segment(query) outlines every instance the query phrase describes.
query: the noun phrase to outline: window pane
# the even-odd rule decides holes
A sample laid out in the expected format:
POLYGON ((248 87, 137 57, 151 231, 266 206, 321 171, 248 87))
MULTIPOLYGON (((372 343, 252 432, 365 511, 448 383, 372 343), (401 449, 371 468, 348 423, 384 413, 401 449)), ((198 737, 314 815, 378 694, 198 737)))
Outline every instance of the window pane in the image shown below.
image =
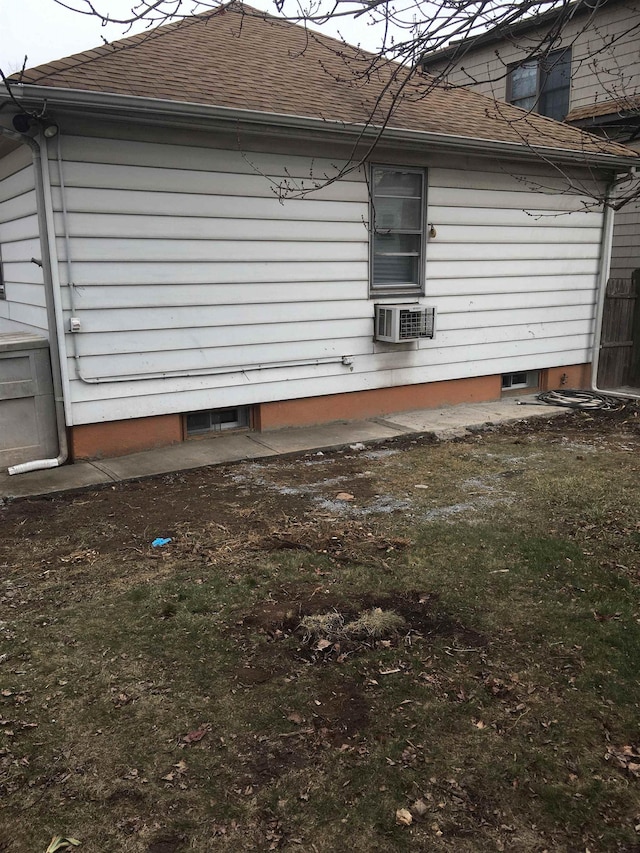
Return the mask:
POLYGON ((374 286, 394 287, 418 286, 420 282, 419 275, 419 259, 415 257, 398 255, 399 256, 374 256, 373 282, 374 286))
POLYGON ((531 96, 529 97, 510 101, 512 104, 526 110, 530 110, 535 109, 536 105, 536 96, 531 96))
POLYGON ((420 235, 391 233, 393 234, 378 234, 374 235, 374 254, 414 254, 419 255, 420 251, 420 244, 421 240, 420 235))
POLYGON ((381 169, 374 169, 374 195, 409 197, 420 198, 422 190, 422 175, 417 172, 404 172, 399 170, 381 169))
POLYGON ((552 54, 544 60, 542 68, 541 94, 540 99, 539 112, 544 115, 562 121, 568 113, 570 92, 571 58, 571 52, 567 51, 552 54))
POLYGON ((543 92, 547 90, 568 87, 570 83, 571 59, 571 51, 565 51, 560 53, 554 53, 549 56, 541 63, 542 75, 542 82, 541 87, 543 92))
POLYGON ((510 75, 511 89, 510 91, 512 103, 520 99, 531 97, 535 98, 537 87, 537 83, 538 65, 537 61, 530 61, 511 70, 510 75))
POLYGON ((373 278, 374 285, 394 285, 403 286, 408 284, 417 286, 420 282, 419 268, 421 239, 420 235, 396 234, 389 235, 375 235, 374 239, 373 278))
POLYGON ((208 431, 210 427, 210 419, 209 412, 198 412, 194 413, 187 414, 187 433, 190 434, 201 432, 208 431))
POLYGON ((417 198, 400 198, 378 197, 375 201, 375 230, 382 231, 389 229, 419 231, 421 227, 421 200, 417 198))
POLYGON ((538 112, 542 115, 561 121, 565 118, 568 112, 569 102, 569 88, 541 94, 538 112))

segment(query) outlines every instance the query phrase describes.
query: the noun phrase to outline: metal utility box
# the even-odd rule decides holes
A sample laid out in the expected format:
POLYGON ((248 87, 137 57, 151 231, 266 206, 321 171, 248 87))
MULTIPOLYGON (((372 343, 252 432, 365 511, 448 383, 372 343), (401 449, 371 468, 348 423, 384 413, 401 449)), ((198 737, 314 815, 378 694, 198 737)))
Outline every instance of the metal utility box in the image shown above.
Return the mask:
POLYGON ((58 451, 53 390, 48 340, 33 333, 0 333, 0 468, 38 459, 54 457, 58 451))

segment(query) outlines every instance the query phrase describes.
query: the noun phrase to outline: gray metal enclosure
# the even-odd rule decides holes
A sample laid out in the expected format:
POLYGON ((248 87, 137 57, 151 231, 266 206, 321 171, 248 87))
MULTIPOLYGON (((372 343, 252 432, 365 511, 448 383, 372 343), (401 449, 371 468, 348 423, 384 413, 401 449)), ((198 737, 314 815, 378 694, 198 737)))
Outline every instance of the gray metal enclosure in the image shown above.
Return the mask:
POLYGON ((29 333, 0 334, 0 466, 4 467, 29 461, 57 455, 57 438, 52 381, 48 342, 45 338, 29 333))

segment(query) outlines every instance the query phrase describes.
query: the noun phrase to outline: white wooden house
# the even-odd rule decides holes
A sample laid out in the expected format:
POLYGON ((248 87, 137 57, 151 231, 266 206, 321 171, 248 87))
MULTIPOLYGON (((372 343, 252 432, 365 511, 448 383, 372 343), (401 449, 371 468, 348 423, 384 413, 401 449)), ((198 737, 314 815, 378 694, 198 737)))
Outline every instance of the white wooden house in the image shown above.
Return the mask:
MULTIPOLYGON (((432 88, 427 79, 414 81, 398 102, 378 98, 390 72, 383 69, 363 83, 348 78, 369 59, 363 54, 236 4, 221 13, 205 15, 27 71, 0 109, 0 239, 2 274, 0 334, 49 340, 61 448, 54 465, 64 460, 66 434, 72 458, 117 455, 239 425, 261 430, 472 400, 495 399, 509 387, 586 386, 589 380, 599 287, 607 274, 611 219, 598 202, 612 178, 634 165, 637 157, 624 147, 471 92, 432 88)), ((4 406, 0 368, 0 419, 4 406)))

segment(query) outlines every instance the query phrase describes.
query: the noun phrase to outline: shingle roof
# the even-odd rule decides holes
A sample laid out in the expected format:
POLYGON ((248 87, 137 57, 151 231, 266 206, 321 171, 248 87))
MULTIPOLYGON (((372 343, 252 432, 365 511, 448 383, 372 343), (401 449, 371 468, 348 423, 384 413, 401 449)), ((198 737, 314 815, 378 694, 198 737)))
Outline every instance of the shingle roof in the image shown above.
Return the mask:
POLYGON ((321 119, 355 124, 371 122, 395 128, 540 147, 623 156, 634 154, 619 144, 604 142, 582 131, 467 90, 433 86, 430 77, 419 75, 407 82, 404 68, 375 58, 371 54, 236 2, 224 7, 25 71, 21 83, 56 88, 94 91, 321 119))
POLYGON ((640 109, 640 94, 636 95, 629 95, 621 98, 605 100, 578 108, 572 109, 565 119, 567 122, 576 121, 607 116, 617 116, 622 117, 632 113, 637 116, 640 109))

